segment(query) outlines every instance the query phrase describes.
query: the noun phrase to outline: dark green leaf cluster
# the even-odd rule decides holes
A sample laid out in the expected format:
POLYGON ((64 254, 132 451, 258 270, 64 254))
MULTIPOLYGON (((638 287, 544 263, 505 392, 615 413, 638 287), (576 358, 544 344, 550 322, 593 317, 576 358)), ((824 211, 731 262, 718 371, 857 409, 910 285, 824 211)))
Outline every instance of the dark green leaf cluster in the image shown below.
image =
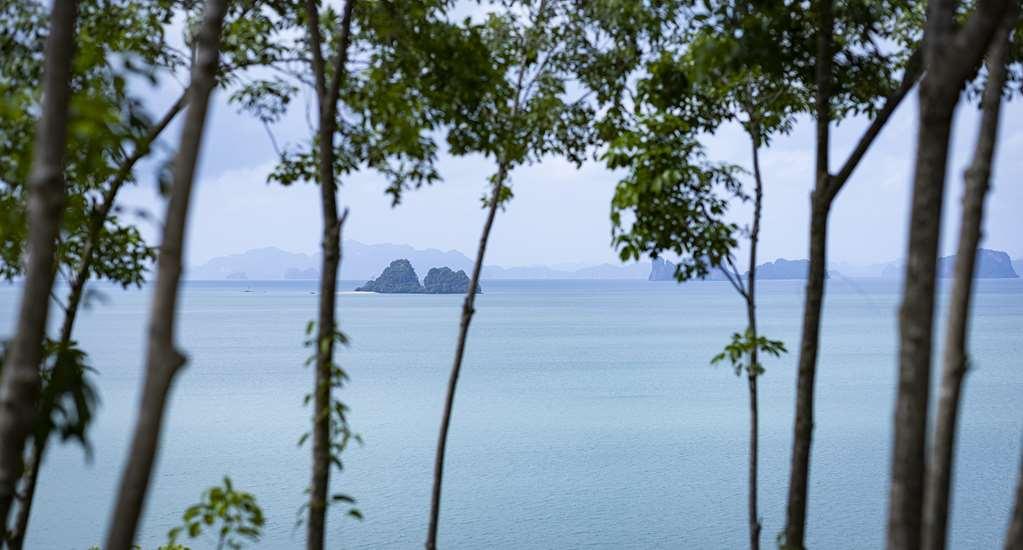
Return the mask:
POLYGON ((762 335, 753 338, 751 330, 747 329, 744 333, 734 333, 730 341, 725 347, 722 352, 714 356, 711 360, 711 364, 716 365, 727 360, 734 369, 736 377, 745 372, 752 377, 758 376, 764 372, 763 364, 758 360, 752 365, 751 360, 753 350, 779 358, 782 353, 788 353, 783 341, 769 339, 762 335))
POLYGON ((263 512, 252 494, 235 489, 230 479, 225 476, 222 485, 209 488, 203 493, 199 502, 187 508, 182 516, 183 525, 170 529, 168 536, 168 544, 165 548, 179 548, 177 541, 183 532, 191 539, 201 536, 208 528, 215 528, 218 550, 227 547, 237 550, 243 548, 245 541, 254 542, 258 541, 265 523, 263 512))
MULTIPOLYGON (((625 260, 671 252, 681 257, 676 275, 680 281, 703 276, 730 258, 739 227, 725 220, 729 200, 742 197, 737 167, 708 162, 699 140, 728 124, 739 124, 750 137, 754 147, 768 146, 773 135, 789 133, 798 115, 812 112, 815 87, 816 23, 815 3, 787 0, 762 2, 706 0, 674 7, 675 20, 662 20, 662 26, 676 30, 672 35, 662 32, 654 43, 659 49, 647 57, 632 56, 644 63, 637 77, 609 104, 599 132, 607 147, 603 159, 609 167, 624 171, 612 203, 613 243, 625 260)), ((894 78, 908 58, 908 47, 881 47, 879 43, 893 40, 899 45, 913 45, 919 38, 908 21, 915 12, 911 2, 847 0, 836 3, 832 115, 836 120, 853 113, 872 113, 894 86, 894 78)))
MULTIPOLYGON (((40 371, 41 387, 33 436, 37 441, 46 441, 54 432, 63 440, 76 440, 89 453, 88 429, 99 401, 97 390, 90 376, 95 370, 88 365, 88 356, 72 341, 62 348, 58 342, 47 339, 44 343, 44 354, 43 365, 40 371)), ((0 371, 5 363, 6 343, 0 343, 0 371)))
MULTIPOLYGON (((180 65, 179 56, 163 42, 164 26, 170 22, 171 2, 138 3, 125 0, 94 0, 80 3, 79 31, 74 65, 68 155, 65 174, 69 189, 62 229, 62 240, 79 238, 79 244, 61 245, 61 253, 81 249, 81 236, 88 232, 90 213, 108 181, 116 175, 118 167, 151 123, 139 100, 129 91, 128 80, 136 75, 151 76, 156 69, 171 69, 180 65)), ((20 274, 24 250, 26 189, 34 132, 39 108, 43 42, 48 25, 41 2, 16 2, 4 4, 2 15, 18 23, 0 28, 0 48, 4 53, 0 71, 0 159, 0 225, 3 245, 0 249, 0 275, 8 279, 20 274)), ((110 220, 108 233, 120 239, 101 249, 105 253, 129 252, 125 257, 103 257, 99 263, 114 262, 134 274, 113 278, 124 285, 139 280, 148 256, 136 230, 110 220)))
MULTIPOLYGON (((479 29, 470 23, 449 23, 443 17, 447 2, 423 0, 396 5, 390 2, 361 3, 356 5, 350 59, 341 78, 338 136, 335 142, 335 173, 347 174, 366 169, 380 172, 387 182, 386 191, 397 205, 404 191, 440 180, 434 165, 438 150, 433 131, 447 120, 471 118, 480 105, 480 91, 486 88, 491 72, 479 29)), ((290 79, 278 78, 245 88, 235 96, 240 106, 271 123, 288 109, 288 99, 299 86, 310 87, 307 64, 301 60, 285 66, 281 73, 290 75, 290 79)), ((302 181, 316 182, 317 136, 305 142, 286 145, 280 153, 280 161, 267 179, 286 185, 302 181)), ((324 9, 320 21, 328 52, 336 51, 339 14, 333 8, 324 9)), ((300 9, 295 11, 299 15, 291 21, 298 31, 294 51, 308 51, 300 9)))
POLYGON ((448 141, 451 152, 457 155, 477 153, 494 158, 507 172, 519 165, 538 161, 547 156, 557 156, 579 165, 584 161, 588 150, 595 142, 592 122, 596 115, 593 103, 586 100, 589 92, 576 84, 576 70, 585 51, 584 43, 577 39, 582 21, 576 12, 576 2, 542 0, 538 2, 521 2, 515 7, 490 12, 481 27, 482 46, 489 56, 496 77, 483 95, 474 116, 452 121, 448 131, 448 141))
POLYGON ((725 219, 729 197, 742 197, 737 166, 709 163, 688 126, 679 117, 652 117, 636 118, 637 127, 621 134, 610 144, 604 158, 609 168, 626 170, 626 174, 616 187, 611 209, 613 243, 623 261, 640 258, 647 254, 655 257, 669 250, 680 257, 675 274, 680 281, 705 277, 713 267, 721 266, 728 260, 735 245, 738 227, 725 219))

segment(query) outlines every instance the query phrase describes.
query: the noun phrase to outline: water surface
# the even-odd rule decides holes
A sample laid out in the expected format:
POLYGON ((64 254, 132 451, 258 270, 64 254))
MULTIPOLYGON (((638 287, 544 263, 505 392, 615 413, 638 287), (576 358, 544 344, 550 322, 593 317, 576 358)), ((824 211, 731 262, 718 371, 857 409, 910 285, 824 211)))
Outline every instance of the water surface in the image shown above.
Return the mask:
MULTIPOLYGON (((710 367, 708 361, 745 322, 741 302, 727 283, 705 282, 682 285, 636 281, 488 281, 479 295, 450 436, 441 526, 442 548, 740 548, 745 545, 748 402, 746 384, 726 367, 710 367)), ((316 314, 315 282, 189 282, 184 290, 178 340, 191 359, 176 384, 140 538, 144 548, 155 548, 203 489, 227 475, 258 498, 269 518, 261 548, 301 547, 303 530, 294 526, 308 480, 308 448, 295 446, 310 419, 301 399, 312 383, 302 329, 316 314)), ((338 357, 353 379, 342 395, 366 444, 347 453, 344 473, 333 477, 333 490, 355 496, 366 518, 362 523, 331 513, 329 545, 342 548, 419 548, 424 540, 434 448, 462 298, 458 296, 355 294, 353 282, 343 284, 338 306, 343 329, 353 341, 338 357)), ((831 279, 825 301, 810 502, 809 545, 838 550, 882 547, 895 375, 897 282, 831 279)), ((27 547, 78 550, 101 542, 137 407, 149 289, 125 291, 98 285, 106 299, 82 314, 76 335, 97 369, 103 404, 92 433, 92 460, 75 445, 52 446, 41 480, 27 547)), ((1008 516, 1023 434, 1023 280, 989 280, 978 283, 971 343, 972 366, 967 384, 955 482, 952 548, 999 548, 1008 516)), ((797 281, 763 281, 760 287, 760 330, 786 342, 793 353, 768 363, 761 385, 761 509, 767 545, 783 525, 803 284, 797 281)), ((18 295, 17 287, 0 287, 0 335, 9 334, 18 295)), ((202 539, 193 548, 210 547, 213 539, 202 539)))

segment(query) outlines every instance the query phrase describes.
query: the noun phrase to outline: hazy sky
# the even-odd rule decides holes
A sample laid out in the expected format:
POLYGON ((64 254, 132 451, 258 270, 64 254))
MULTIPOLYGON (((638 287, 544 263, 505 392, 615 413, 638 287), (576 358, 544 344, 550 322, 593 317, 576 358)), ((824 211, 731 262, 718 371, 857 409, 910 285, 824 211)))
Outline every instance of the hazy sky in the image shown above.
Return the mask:
MULTIPOLYGON (((190 264, 267 245, 310 254, 318 249, 320 222, 317 187, 307 184, 284 188, 264 181, 277 158, 264 129, 257 122, 235 113, 222 93, 215 98, 202 156, 186 251, 190 264)), ((512 174, 515 197, 497 219, 487 254, 487 264, 518 265, 616 261, 610 243, 609 203, 618 177, 597 163, 579 169, 556 159, 535 165, 520 168, 512 174)), ((422 248, 456 249, 471 257, 475 253, 483 218, 480 200, 493 167, 486 159, 441 157, 438 167, 444 181, 408 194, 401 205, 392 210, 381 179, 370 172, 343 179, 339 200, 351 210, 344 237, 367 243, 400 243, 422 248)), ((905 255, 911 172, 915 143, 917 106, 915 91, 893 117, 835 203, 830 223, 829 261, 863 264, 888 261, 905 255)), ((813 127, 809 119, 802 119, 791 135, 777 139, 761 156, 766 188, 760 258, 806 258, 809 191, 812 185, 813 127)), ((1018 182, 1023 170, 1023 128, 1019 123, 1023 109, 1017 102, 1005 105, 991 193, 988 200, 983 246, 1008 251, 1013 258, 1023 257, 1023 215, 1023 190, 1018 182)), ((975 105, 960 106, 955 127, 942 236, 942 253, 951 254, 955 247, 963 167, 971 155, 978 117, 975 105)), ((749 141, 734 127, 708 139, 710 158, 749 165, 749 141)), ((832 171, 837 170, 865 125, 865 120, 850 120, 833 130, 832 171)), ((125 192, 125 202, 163 216, 163 203, 150 182, 125 192)), ((304 110, 300 107, 274 131, 278 142, 294 142, 309 135, 304 110)), ((743 206, 735 211, 736 220, 745 223, 749 210, 743 206)), ((169 104, 174 97, 153 97, 154 105, 169 104)), ((165 142, 176 143, 178 130, 172 127, 165 142)), ((143 177, 154 170, 144 166, 143 177)))

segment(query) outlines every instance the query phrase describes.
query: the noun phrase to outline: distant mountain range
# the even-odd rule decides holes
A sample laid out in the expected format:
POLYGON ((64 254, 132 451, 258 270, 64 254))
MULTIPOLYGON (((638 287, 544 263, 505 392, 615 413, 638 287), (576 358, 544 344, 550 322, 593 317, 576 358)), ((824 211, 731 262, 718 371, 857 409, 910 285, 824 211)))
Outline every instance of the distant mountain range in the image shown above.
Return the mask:
MULTIPOLYGON (((274 247, 266 247, 226 256, 216 257, 201 265, 189 268, 185 276, 192 280, 316 280, 319 276, 320 255, 288 252, 274 247)), ((342 247, 342 259, 339 278, 345 280, 368 280, 377 277, 395 259, 406 258, 418 270, 425 272, 434 267, 448 267, 456 271, 461 270, 471 273, 474 261, 456 250, 417 249, 407 245, 383 244, 368 245, 357 241, 345 240, 342 247)), ((650 270, 649 261, 630 264, 568 265, 555 267, 543 266, 506 267, 485 265, 482 272, 482 279, 645 279, 650 270)))
MULTIPOLYGON (((772 262, 768 262, 757 266, 756 279, 774 279, 778 280, 795 279, 806 279, 809 267, 809 260, 788 260, 780 258, 772 262)), ((653 260, 648 280, 653 281, 674 281, 675 263, 660 258, 653 260)), ((703 280, 727 280, 725 273, 719 268, 713 268, 703 280)), ((749 271, 742 274, 745 278, 749 271)))
MULTIPOLYGON (((1007 252, 980 248, 977 257, 977 263, 975 267, 975 278, 1019 278, 1019 271, 1023 264, 1023 260, 1012 261, 1007 252)), ((938 263, 938 278, 949 278, 954 276, 955 262, 956 256, 952 255, 939 258, 938 263)), ((887 278, 900 278, 904 276, 905 270, 905 261, 887 263, 883 268, 880 276, 887 278)))
MULTIPOLYGON (((201 265, 189 268, 185 277, 194 280, 316 280, 319 276, 320 254, 293 253, 270 246, 227 256, 216 257, 201 265)), ((456 250, 419 249, 406 245, 384 244, 371 245, 349 240, 343 242, 340 278, 346 280, 369 280, 378 276, 394 259, 407 258, 418 271, 425 272, 434 267, 446 267, 471 273, 473 261, 456 250)), ((658 258, 652 262, 638 262, 627 264, 568 264, 507 267, 484 265, 481 279, 592 279, 673 280, 674 263, 658 258)), ((1005 252, 980 248, 977 278, 1017 278, 1023 271, 1023 258, 1012 261, 1005 252)), ((904 271, 904 262, 893 261, 864 266, 846 263, 829 264, 829 274, 841 277, 876 277, 899 278, 904 271)), ((804 279, 808 264, 806 260, 779 260, 758 265, 758 279, 804 279)), ((955 256, 947 256, 939 259, 939 276, 951 277, 955 256)), ((707 280, 724 280, 724 275, 716 270, 708 276, 707 280)))

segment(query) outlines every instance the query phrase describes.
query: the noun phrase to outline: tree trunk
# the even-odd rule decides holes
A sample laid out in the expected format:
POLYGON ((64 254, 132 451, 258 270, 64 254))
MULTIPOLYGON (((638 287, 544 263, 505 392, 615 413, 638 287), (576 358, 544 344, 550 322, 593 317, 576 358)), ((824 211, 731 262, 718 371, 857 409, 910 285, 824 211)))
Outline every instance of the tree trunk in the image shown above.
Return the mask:
MULTIPOLYGON (((826 271, 827 226, 831 205, 897 107, 908 94, 922 74, 922 50, 917 49, 912 54, 899 85, 887 98, 838 173, 832 177, 828 173, 827 154, 829 127, 819 122, 830 118, 827 107, 830 101, 830 77, 827 71, 818 73, 817 93, 818 99, 818 155, 825 154, 825 159, 818 158, 817 179, 811 201, 809 267, 805 293, 804 310, 798 366, 793 444, 788 492, 786 525, 783 534, 782 547, 791 550, 803 550, 805 546, 806 512, 808 504, 809 468, 814 421, 814 397, 816 368, 826 271)), ((834 53, 829 50, 819 48, 818 54, 828 56, 818 60, 818 68, 829 66, 834 53)), ((820 34, 830 40, 830 31, 820 34)), ((830 28, 828 22, 823 28, 830 28)))
POLYGON ((334 138, 337 128, 338 97, 342 78, 345 71, 351 36, 351 28, 354 0, 345 3, 340 24, 340 42, 329 85, 319 26, 319 9, 315 0, 306 0, 307 27, 312 55, 312 64, 316 85, 319 115, 318 142, 318 175, 320 187, 323 230, 321 241, 322 259, 319 294, 313 400, 312 459, 307 528, 307 549, 320 550, 324 548, 327 505, 331 459, 331 400, 333 357, 336 328, 336 287, 340 258, 340 233, 342 221, 338 216, 336 179, 334 169, 334 138))
POLYGON ((809 268, 806 284, 801 342, 798 363, 793 446, 790 467, 790 478, 786 511, 787 517, 782 544, 783 548, 801 550, 805 547, 805 530, 810 454, 813 426, 814 388, 826 265, 826 233, 830 202, 827 197, 831 179, 829 165, 830 111, 833 55, 832 48, 833 21, 831 0, 820 0, 818 4, 816 69, 816 150, 815 187, 811 197, 811 208, 809 268))
MULTIPOLYGON (((84 292, 84 288, 90 277, 90 272, 96 249, 102 228, 108 217, 120 188, 130 176, 136 163, 147 154, 151 145, 155 140, 183 108, 187 99, 187 92, 181 95, 160 121, 152 127, 143 139, 138 142, 131 156, 125 159, 104 194, 102 201, 91 215, 86 242, 78 265, 70 282, 58 347, 65 351, 71 343, 74 325, 84 292)), ((20 497, 16 522, 8 543, 11 550, 21 550, 27 530, 30 514, 43 456, 49 442, 33 440, 32 463, 27 471, 20 497)))
POLYGON ((750 546, 751 550, 759 550, 761 526, 758 511, 758 433, 759 415, 757 379, 759 375, 756 310, 756 281, 757 253, 762 207, 763 187, 759 161, 759 152, 758 148, 759 130, 755 123, 752 151, 755 185, 753 222, 750 237, 750 254, 746 296, 749 337, 752 343, 749 354, 748 381, 750 413, 750 421, 748 511, 750 546))
POLYGON ((1023 460, 1021 460, 1020 465, 1015 496, 1015 501, 1007 532, 1004 548, 1006 550, 1023 550, 1023 460))
POLYGON ((39 366, 42 359, 42 344, 45 337, 50 295, 55 275, 55 257, 65 197, 64 168, 71 91, 70 84, 75 43, 74 34, 78 6, 76 0, 55 0, 52 4, 50 30, 46 45, 43 85, 42 113, 38 124, 29 184, 28 220, 29 225, 26 273, 14 337, 9 346, 7 359, 0 377, 0 521, 5 531, 10 510, 22 472, 24 444, 32 430, 40 387, 39 366))
POLYGON ((932 349, 936 267, 951 122, 962 84, 969 78, 988 46, 992 34, 1004 13, 1007 2, 995 0, 978 3, 973 15, 957 32, 955 18, 956 2, 935 0, 929 4, 925 40, 925 63, 927 70, 920 87, 920 113, 907 258, 902 304, 899 315, 899 370, 888 516, 887 548, 915 550, 921 547, 927 419, 932 349))
POLYGON ((463 304, 454 360, 448 383, 435 457, 431 504, 426 546, 426 550, 436 550, 445 453, 448 434, 457 384, 463 360, 469 327, 475 311, 474 304, 488 240, 500 203, 500 199, 508 174, 508 167, 502 163, 499 167, 492 190, 487 216, 482 232, 472 274, 463 304))
POLYGON ((185 356, 175 348, 174 328, 187 218, 195 171, 205 125, 209 99, 215 84, 222 28, 227 0, 208 0, 197 38, 197 58, 192 70, 187 111, 175 160, 171 193, 165 218, 155 286, 151 305, 145 378, 138 417, 127 462, 121 481, 114 510, 111 518, 105 550, 128 550, 132 546, 143 507, 158 447, 168 393, 175 375, 185 362, 185 356))
POLYGON ((1007 18, 993 42, 988 63, 988 79, 982 100, 981 122, 972 162, 965 174, 965 189, 963 198, 960 229, 953 284, 949 299, 942 373, 931 463, 928 468, 924 515, 924 547, 930 550, 944 550, 946 546, 951 481, 953 468, 957 420, 963 380, 968 367, 967 348, 968 326, 977 248, 980 242, 984 203, 988 189, 997 134, 1010 34, 1015 17, 1007 18))

